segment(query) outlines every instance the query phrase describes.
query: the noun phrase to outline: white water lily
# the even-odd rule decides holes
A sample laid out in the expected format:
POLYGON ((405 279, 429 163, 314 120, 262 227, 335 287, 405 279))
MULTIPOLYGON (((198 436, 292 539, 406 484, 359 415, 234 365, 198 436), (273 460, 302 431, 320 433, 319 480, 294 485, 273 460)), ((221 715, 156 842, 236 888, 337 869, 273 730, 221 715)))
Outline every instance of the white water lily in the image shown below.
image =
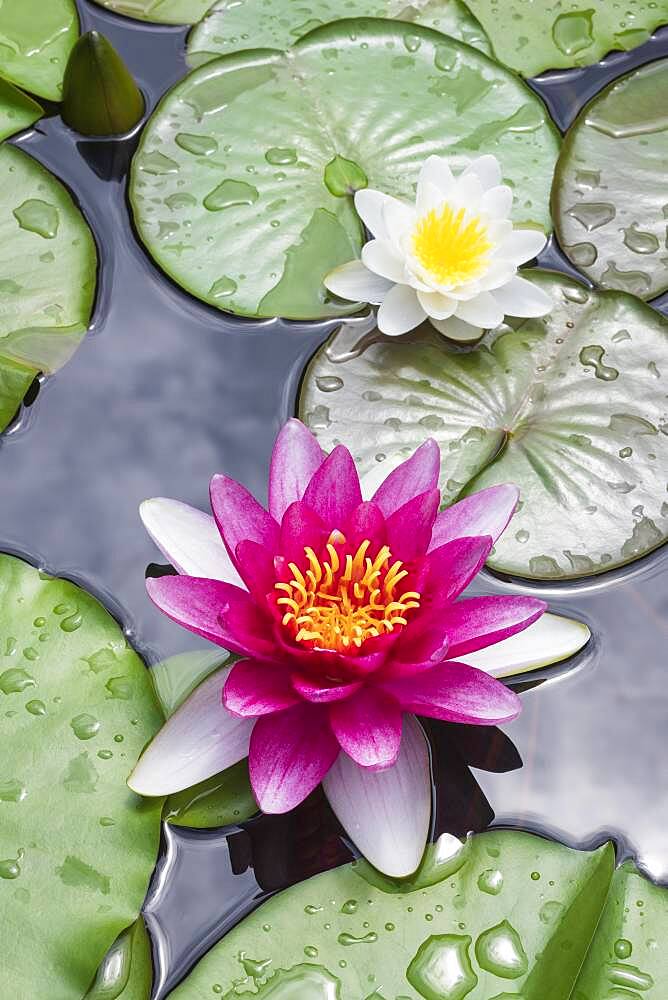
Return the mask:
POLYGON ((341 298, 379 305, 377 320, 379 331, 392 336, 406 333, 428 319, 439 332, 454 340, 470 341, 478 338, 484 330, 498 326, 506 315, 517 317, 541 317, 550 311, 553 303, 545 292, 517 273, 519 266, 535 257, 547 243, 543 233, 530 229, 515 229, 510 219, 513 197, 511 189, 501 183, 501 167, 495 156, 486 154, 470 162, 456 178, 446 158, 429 156, 420 172, 414 206, 371 188, 356 192, 355 209, 374 238, 362 248, 361 260, 353 260, 332 270, 323 281, 328 289, 341 298))

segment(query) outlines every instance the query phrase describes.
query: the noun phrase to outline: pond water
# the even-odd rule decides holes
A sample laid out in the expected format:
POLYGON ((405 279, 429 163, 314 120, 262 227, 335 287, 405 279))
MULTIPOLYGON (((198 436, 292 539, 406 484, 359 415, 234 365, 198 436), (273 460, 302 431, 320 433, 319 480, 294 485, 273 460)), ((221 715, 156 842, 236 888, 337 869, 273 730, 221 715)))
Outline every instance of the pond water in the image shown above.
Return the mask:
MULTIPOLYGON (((209 477, 222 469, 263 497, 269 453, 277 430, 292 411, 303 365, 336 324, 257 323, 226 317, 188 297, 155 270, 134 237, 125 202, 125 172, 136 141, 84 142, 51 116, 15 143, 45 164, 74 191, 96 234, 102 258, 101 283, 93 330, 68 366, 44 385, 1 442, 0 549, 17 552, 92 589, 122 621, 140 651, 152 661, 202 644, 156 611, 144 593, 144 570, 158 555, 139 522, 137 507, 142 499, 163 494, 206 508, 209 477)), ((538 588, 485 578, 486 591, 541 590, 554 608, 588 621, 596 637, 577 663, 526 691, 524 713, 505 736, 497 731, 469 733, 447 726, 431 727, 438 780, 437 829, 461 834, 496 824, 541 831, 574 846, 589 846, 611 837, 655 879, 668 882, 668 801, 656 779, 665 762, 668 595, 659 585, 667 554, 661 552, 612 577, 564 587, 538 588)), ((236 833, 165 830, 160 863, 145 907, 157 961, 156 998, 164 995, 212 943, 265 894, 345 860, 350 855, 324 799, 317 793, 292 816, 252 821, 236 833)), ((97 27, 118 47, 143 89, 150 107, 185 71, 185 31, 123 20, 81 0, 83 28, 97 27)), ((632 53, 612 55, 597 67, 546 76, 533 83, 563 128, 600 86, 634 66, 668 53, 668 31, 632 53)), ((561 268, 559 251, 552 246, 542 262, 561 268)))

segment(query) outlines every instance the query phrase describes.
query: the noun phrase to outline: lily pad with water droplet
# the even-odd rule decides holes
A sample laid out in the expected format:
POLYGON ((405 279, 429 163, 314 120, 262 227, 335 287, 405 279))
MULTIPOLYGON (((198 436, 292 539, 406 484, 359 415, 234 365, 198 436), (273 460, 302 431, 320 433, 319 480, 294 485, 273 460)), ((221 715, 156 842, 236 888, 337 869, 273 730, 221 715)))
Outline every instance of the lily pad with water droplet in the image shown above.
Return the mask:
POLYGON ((541 102, 518 78, 474 49, 417 24, 359 18, 323 26, 301 39, 287 52, 260 50, 225 56, 194 71, 165 97, 145 129, 133 166, 130 195, 139 234, 157 263, 181 286, 209 304, 244 316, 313 319, 348 314, 357 307, 330 297, 321 280, 330 269, 359 255, 363 234, 349 192, 324 184, 328 165, 347 160, 346 176, 366 177, 371 187, 412 199, 419 168, 429 154, 447 154, 461 163, 483 151, 497 154, 515 194, 515 220, 549 230, 548 196, 559 140, 541 102), (196 203, 175 199, 187 191, 196 203), (207 144, 193 145, 198 135, 207 144))
POLYGON ((150 1000, 153 973, 150 944, 143 920, 140 915, 134 924, 122 931, 108 951, 98 969, 92 984, 82 1000, 150 1000))
POLYGON ((70 52, 79 35, 79 24, 75 0, 4 0, 0 7, 0 76, 33 93, 50 100, 57 101, 61 98, 63 77, 70 52))
POLYGON ((668 159, 668 58, 642 67, 623 77, 604 90, 585 108, 568 133, 558 165, 553 192, 555 225, 564 251, 580 270, 603 287, 628 291, 644 299, 651 298, 668 289, 668 189, 666 185, 666 163, 668 159))
POLYGON ((607 0, 584 0, 580 3, 567 3, 562 0, 488 0, 467 0, 467 5, 480 22, 492 42, 495 55, 500 61, 527 76, 534 76, 546 70, 591 65, 613 50, 629 50, 645 42, 657 27, 668 22, 668 0, 636 0, 624 3, 607 0))
POLYGON ((106 9, 128 17, 146 21, 169 24, 195 24, 204 16, 211 5, 211 0, 93 0, 97 4, 106 9))
POLYGON ((95 292, 97 257, 94 241, 87 224, 66 189, 43 167, 14 146, 0 145, 0 431, 6 427, 16 412, 28 388, 38 373, 53 373, 67 362, 85 335, 89 321, 95 292))
POLYGON ((300 415, 328 450, 341 441, 350 447, 363 473, 386 462, 388 470, 430 436, 440 444, 442 458, 441 487, 445 503, 496 483, 515 482, 521 490, 521 505, 487 563, 498 572, 540 580, 570 579, 600 573, 639 558, 662 545, 668 532, 668 503, 664 503, 668 449, 665 391, 668 321, 634 297, 618 292, 588 292, 581 284, 555 273, 530 270, 527 275, 554 298, 554 311, 543 320, 517 320, 489 334, 480 346, 468 352, 450 346, 430 326, 404 338, 383 338, 377 331, 365 336, 344 327, 316 354, 306 371, 299 404, 300 415), (322 391, 322 380, 336 377, 341 385, 336 391, 322 391))
POLYGON ((42 107, 36 102, 6 81, 0 78, 0 141, 28 128, 44 114, 42 107))
POLYGON ((88 593, 68 581, 52 578, 17 558, 0 554, 0 740, 2 747, 2 783, 12 783, 13 793, 0 800, 0 886, 2 984, 6 996, 41 997, 47 983, 49 995, 67 1000, 80 1000, 92 982, 97 967, 117 935, 137 917, 158 850, 161 802, 141 800, 127 789, 126 778, 141 749, 162 723, 145 667, 110 614, 88 593), (99 724, 93 736, 76 732, 71 722, 87 714, 99 724), (129 697, 112 697, 109 680, 123 677, 129 697), (37 698, 45 708, 36 714, 27 706, 37 698))
POLYGON ((286 5, 285 0, 245 0, 241 3, 219 0, 193 29, 188 38, 188 63, 194 68, 222 55, 248 48, 287 48, 298 38, 324 23, 339 19, 362 16, 377 17, 390 17, 431 27, 489 54, 492 48, 480 25, 461 0, 384 0, 318 0, 306 6, 298 3, 286 5))
MULTIPOLYGON (((291 1000, 300 996, 312 1000, 379 1000, 485 1000, 515 996, 530 1000, 561 1000, 577 994, 577 977, 606 901, 614 867, 614 851, 610 843, 593 852, 579 852, 531 835, 513 831, 493 831, 473 837, 454 864, 448 863, 441 874, 428 883, 385 884, 381 878, 364 879, 365 866, 347 865, 309 880, 274 896, 232 930, 200 962, 183 984, 174 991, 172 1000, 203 1000, 213 993, 228 997, 251 995, 261 1000, 291 1000), (492 868, 499 874, 500 890, 491 894, 480 885, 481 876, 492 868)), ((668 896, 660 889, 664 911, 668 911, 668 896)), ((662 955, 663 975, 668 976, 666 961, 662 955)))

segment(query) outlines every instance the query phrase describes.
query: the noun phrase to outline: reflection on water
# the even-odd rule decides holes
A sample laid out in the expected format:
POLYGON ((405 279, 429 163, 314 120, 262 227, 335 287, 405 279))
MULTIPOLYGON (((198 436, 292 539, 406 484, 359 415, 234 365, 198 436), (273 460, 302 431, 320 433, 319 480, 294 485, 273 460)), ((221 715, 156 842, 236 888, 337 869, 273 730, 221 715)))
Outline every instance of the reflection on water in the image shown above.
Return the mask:
MULTIPOLYGON (((215 471, 226 470, 262 497, 271 446, 278 427, 292 410, 301 369, 333 325, 232 320, 192 300, 160 276, 134 240, 125 205, 124 173, 134 142, 80 142, 53 117, 17 144, 56 171, 76 192, 100 242, 103 261, 101 293, 93 331, 69 364, 45 385, 15 431, 0 445, 0 548, 14 547, 42 558, 52 570, 74 574, 102 595, 111 594, 131 613, 122 618, 135 631, 135 642, 155 658, 202 645, 151 607, 144 590, 144 567, 157 556, 139 521, 136 508, 143 498, 166 494, 206 508, 208 480, 215 471)), ((666 557, 660 552, 627 574, 547 591, 552 607, 587 620, 597 637, 576 668, 524 692, 525 713, 504 734, 431 725, 438 790, 435 828, 461 834, 494 823, 544 830, 571 844, 590 844, 611 835, 655 877, 668 880, 668 800, 656 784, 665 757, 666 695, 665 658, 668 600, 658 581, 666 557)), ((161 996, 207 947, 265 894, 342 861, 349 855, 325 800, 317 792, 294 817, 255 819, 227 840, 220 832, 167 831, 147 911, 159 965, 158 985, 161 996)), ((85 25, 103 30, 122 52, 152 105, 167 86, 183 73, 184 31, 128 22, 82 2, 85 25)), ((602 79, 598 68, 553 76, 537 84, 565 122, 602 79)), ((605 62, 617 72, 668 50, 668 34, 629 56, 616 55, 605 62)), ((514 585, 490 578, 484 581, 486 591, 505 592, 514 585)), ((560 266, 554 251, 549 266, 560 266)))

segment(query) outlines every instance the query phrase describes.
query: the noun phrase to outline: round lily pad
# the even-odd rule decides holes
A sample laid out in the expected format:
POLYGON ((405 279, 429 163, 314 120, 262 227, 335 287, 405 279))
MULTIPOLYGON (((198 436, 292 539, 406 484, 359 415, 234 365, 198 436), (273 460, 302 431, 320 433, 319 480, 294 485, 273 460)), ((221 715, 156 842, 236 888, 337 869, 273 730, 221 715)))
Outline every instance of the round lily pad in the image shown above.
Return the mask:
POLYGON ((588 65, 596 62, 613 49, 631 49, 646 41, 657 27, 668 22, 668 0, 634 0, 624 3, 614 0, 589 0, 585 3, 572 3, 567 0, 505 0, 467 0, 467 5, 479 20, 492 42, 495 55, 500 61, 527 76, 534 76, 546 70, 588 65))
POLYGON ((79 22, 74 0, 4 0, 0 5, 0 75, 32 93, 57 102, 61 98, 63 77, 69 55, 79 33, 79 22))
POLYGON ((93 979, 97 967, 117 935, 135 919, 142 903, 158 849, 161 801, 142 800, 127 789, 126 778, 141 749, 162 721, 144 664, 128 644, 118 624, 94 598, 70 582, 50 577, 19 559, 0 554, 0 732, 3 766, 0 781, 0 908, 2 912, 2 983, 7 997, 42 997, 47 983, 49 995, 64 1000, 80 1000, 93 979))
POLYGON ((8 137, 28 128, 43 115, 43 108, 36 102, 6 81, 0 78, 0 142, 8 137))
POLYGON ((210 305, 245 316, 314 319, 348 313, 357 307, 332 299, 321 282, 330 269, 359 255, 363 236, 350 193, 364 185, 411 199, 421 164, 429 154, 448 155, 462 163, 483 151, 497 154, 515 194, 515 220, 524 224, 550 229, 548 197, 559 141, 542 103, 519 79, 471 47, 416 24, 388 20, 354 19, 334 22, 305 35, 287 52, 261 50, 225 56, 194 71, 165 97, 145 129, 134 163, 129 193, 139 234, 157 263, 181 286, 210 305))
POLYGON ((668 159, 668 58, 645 66, 612 83, 586 107, 568 133, 558 165, 553 192, 555 225, 564 251, 579 269, 603 287, 628 291, 644 299, 653 297, 668 289, 668 253, 666 242, 668 219, 668 190, 666 184, 666 163, 668 159))
POLYGON ((92 0, 102 7, 118 14, 141 20, 169 24, 195 24, 204 16, 211 5, 211 0, 92 0))
POLYGON ((404 0, 317 0, 306 7, 300 4, 286 5, 285 0, 218 0, 188 36, 188 57, 189 66, 197 67, 221 55, 249 48, 269 47, 282 49, 291 45, 295 40, 322 24, 338 19, 356 16, 392 17, 428 26, 467 43, 488 54, 492 51, 488 40, 479 24, 461 0, 416 0, 411 4, 404 0))
POLYGON ((45 168, 17 148, 5 144, 0 147, 0 432, 10 422, 35 376, 40 372, 52 373, 67 362, 85 334, 89 321, 95 292, 97 257, 94 240, 86 222, 67 191, 45 168))
POLYGON ((490 334, 480 347, 466 353, 449 346, 428 324, 412 336, 391 339, 373 333, 364 338, 345 326, 315 355, 305 374, 299 405, 300 415, 329 450, 339 441, 349 445, 363 472, 411 453, 425 438, 434 437, 442 450, 442 495, 446 503, 496 483, 515 482, 521 490, 521 505, 487 563, 497 571, 531 579, 569 579, 595 574, 635 560, 664 543, 668 529, 668 503, 664 501, 668 449, 666 395, 668 320, 635 298, 621 292, 590 292, 577 282, 552 272, 528 271, 527 275, 554 298, 554 311, 543 320, 517 320, 490 334))
MULTIPOLYGON (((578 996, 579 972, 605 906, 611 881, 615 885, 613 848, 610 843, 593 852, 578 852, 541 838, 516 831, 493 831, 476 836, 457 852, 455 839, 444 834, 438 849, 430 848, 420 876, 403 883, 389 883, 363 865, 345 865, 277 894, 230 931, 202 960, 172 995, 173 1000, 204 1000, 214 995, 256 997, 260 1000, 349 1000, 395 1000, 509 1000, 513 997, 547 1000, 578 996)), ((633 926, 637 955, 655 928, 664 929, 668 899, 665 890, 658 890, 643 930, 633 926)), ((661 948, 648 962, 663 987, 668 968, 661 948)), ((602 956, 615 943, 608 938, 599 945, 602 956)))

